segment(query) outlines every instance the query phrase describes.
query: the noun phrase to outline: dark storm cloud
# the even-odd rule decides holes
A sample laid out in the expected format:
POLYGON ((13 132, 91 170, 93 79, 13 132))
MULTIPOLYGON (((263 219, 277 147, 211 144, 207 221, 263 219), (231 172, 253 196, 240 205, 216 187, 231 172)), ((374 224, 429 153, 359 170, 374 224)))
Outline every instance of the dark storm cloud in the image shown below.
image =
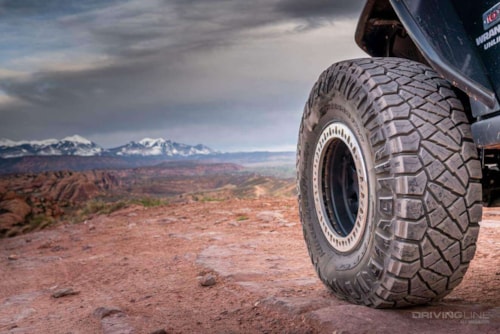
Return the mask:
POLYGON ((308 1, 300 0, 283 0, 278 2, 276 6, 277 10, 292 17, 299 18, 310 18, 323 17, 327 18, 338 17, 358 17, 360 13, 360 9, 365 2, 364 0, 312 0, 308 1))
MULTIPOLYGON (((27 75, 0 75, 0 90, 9 99, 0 100, 0 136, 14 139, 69 135, 75 133, 112 141, 113 133, 162 133, 167 138, 171 133, 210 142, 220 146, 222 133, 228 140, 253 141, 262 144, 282 135, 294 137, 302 103, 311 83, 303 74, 317 55, 308 55, 300 45, 309 42, 304 39, 295 41, 304 31, 303 27, 318 28, 311 23, 316 18, 332 20, 360 15, 360 1, 326 1, 266 0, 244 1, 218 0, 174 0, 86 1, 86 7, 82 9, 79 1, 21 1, 0 1, 0 12, 12 12, 28 16, 35 12, 56 16, 47 21, 42 17, 33 22, 33 28, 38 27, 37 34, 43 38, 44 29, 53 34, 57 27, 62 39, 75 40, 80 58, 72 62, 72 54, 61 64, 57 62, 48 68, 39 68, 27 75)), ((52 61, 50 56, 42 56, 28 60, 37 64, 52 61)), ((69 52, 66 46, 60 53, 69 52)))

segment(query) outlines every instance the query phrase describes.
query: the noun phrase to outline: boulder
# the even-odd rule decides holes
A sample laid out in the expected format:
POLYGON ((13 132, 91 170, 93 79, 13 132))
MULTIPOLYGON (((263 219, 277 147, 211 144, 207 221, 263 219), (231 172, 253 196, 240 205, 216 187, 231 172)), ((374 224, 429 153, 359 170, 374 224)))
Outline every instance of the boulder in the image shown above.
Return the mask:
POLYGON ((15 214, 23 218, 24 219, 30 212, 31 214, 31 208, 23 199, 19 198, 12 198, 14 199, 2 200, 0 203, 0 210, 10 212, 15 214))

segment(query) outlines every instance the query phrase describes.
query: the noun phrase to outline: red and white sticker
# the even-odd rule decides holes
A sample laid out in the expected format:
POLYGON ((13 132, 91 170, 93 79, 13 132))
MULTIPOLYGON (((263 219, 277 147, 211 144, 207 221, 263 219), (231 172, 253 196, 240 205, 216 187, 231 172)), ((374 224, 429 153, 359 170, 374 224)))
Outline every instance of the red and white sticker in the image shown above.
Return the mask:
POLYGON ((484 30, 487 30, 497 23, 500 19, 500 3, 497 3, 496 5, 491 8, 483 14, 483 26, 484 30))

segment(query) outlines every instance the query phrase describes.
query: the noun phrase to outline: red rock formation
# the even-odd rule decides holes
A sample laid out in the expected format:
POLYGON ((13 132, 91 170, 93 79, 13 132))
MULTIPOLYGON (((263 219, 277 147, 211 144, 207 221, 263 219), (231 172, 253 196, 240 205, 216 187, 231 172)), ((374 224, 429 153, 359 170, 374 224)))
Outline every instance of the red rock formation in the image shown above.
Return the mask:
POLYGON ((94 197, 102 195, 118 186, 120 181, 110 172, 101 171, 73 172, 62 171, 58 172, 46 172, 38 174, 21 174, 0 178, 0 236, 5 235, 15 226, 22 226, 27 224, 31 218, 40 217, 50 220, 56 219, 64 214, 63 208, 76 205, 94 197))
POLYGON ((20 197, 16 197, 14 192, 5 192, 4 194, 0 194, 0 235, 9 230, 15 225, 24 223, 25 219, 31 212, 31 207, 27 204, 25 200, 20 197))

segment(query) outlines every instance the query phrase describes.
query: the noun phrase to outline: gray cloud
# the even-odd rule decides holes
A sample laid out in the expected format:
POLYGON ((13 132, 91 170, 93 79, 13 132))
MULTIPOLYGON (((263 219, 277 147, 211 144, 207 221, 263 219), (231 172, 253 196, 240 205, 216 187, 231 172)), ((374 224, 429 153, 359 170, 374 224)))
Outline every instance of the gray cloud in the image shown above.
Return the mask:
MULTIPOLYGON (((160 136, 190 143, 204 142, 217 148, 230 149, 293 145, 303 103, 314 80, 322 69, 335 60, 360 55, 352 42, 352 25, 360 10, 359 1, 337 1, 256 0, 251 2, 222 0, 133 0, 116 2, 94 1, 84 9, 68 6, 49 23, 32 22, 42 27, 39 32, 42 36, 45 28, 52 33, 57 27, 62 41, 75 40, 75 44, 51 51, 70 55, 59 62, 34 54, 26 63, 38 65, 34 73, 0 76, 0 91, 9 98, 3 102, 0 94, 0 136, 14 139, 56 137, 78 133, 107 146, 146 136, 160 136), (72 50, 81 58, 72 62, 72 50), (315 19, 325 19, 319 24, 313 24, 315 19)), ((15 8, 14 1, 0 1, 0 11, 11 10, 28 13, 41 2, 48 13, 54 13, 52 8, 62 1, 27 1, 24 8, 15 8)))
POLYGON ((365 1, 359 0, 312 0, 308 1, 298 0, 282 0, 277 3, 276 7, 278 10, 291 17, 300 18, 316 18, 320 17, 327 18, 336 18, 341 17, 356 18, 360 15, 360 10, 365 1))
POLYGON ((111 4, 120 0, 108 0, 104 2, 101 0, 86 0, 84 1, 74 0, 5 0, 0 0, 0 13, 7 15, 43 15, 50 14, 57 15, 62 13, 77 12, 82 12, 87 10, 91 10, 95 8, 102 7, 104 3, 111 4))

